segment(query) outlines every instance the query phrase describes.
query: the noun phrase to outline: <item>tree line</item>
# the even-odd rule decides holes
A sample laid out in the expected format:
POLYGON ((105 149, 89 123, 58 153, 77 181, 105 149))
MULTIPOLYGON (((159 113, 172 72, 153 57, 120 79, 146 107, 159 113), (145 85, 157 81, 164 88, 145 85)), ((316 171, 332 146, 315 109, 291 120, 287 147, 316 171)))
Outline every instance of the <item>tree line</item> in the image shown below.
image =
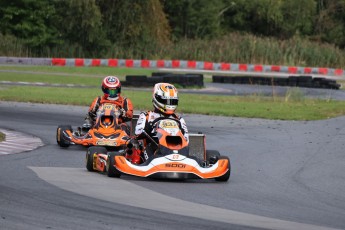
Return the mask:
POLYGON ((222 39, 245 34, 252 37, 254 44, 256 39, 274 39, 279 42, 297 38, 322 45, 326 43, 342 51, 345 47, 345 0, 257 0, 253 1, 245 0, 54 0, 50 1, 42 0, 0 0, 0 42, 7 45, 9 40, 19 43, 28 49, 33 56, 48 55, 56 55, 90 57, 110 57, 118 53, 110 52, 110 50, 120 50, 125 55, 134 58, 147 58, 148 53, 152 58, 157 49, 163 51, 174 44, 187 43, 213 44, 222 39), (73 50, 73 53, 60 52, 65 49, 73 50))

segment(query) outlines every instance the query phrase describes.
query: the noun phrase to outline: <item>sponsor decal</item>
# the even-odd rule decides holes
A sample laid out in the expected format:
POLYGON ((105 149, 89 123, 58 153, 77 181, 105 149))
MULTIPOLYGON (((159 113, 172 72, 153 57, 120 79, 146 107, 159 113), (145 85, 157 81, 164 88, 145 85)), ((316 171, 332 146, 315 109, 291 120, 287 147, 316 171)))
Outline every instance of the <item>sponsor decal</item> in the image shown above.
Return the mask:
POLYGON ((113 140, 109 140, 105 139, 107 140, 98 140, 96 143, 96 145, 111 146, 116 146, 117 144, 118 143, 113 140))
POLYGON ((105 106, 104 104, 104 110, 114 110, 115 108, 115 106, 110 104, 106 104, 105 106))
POLYGON ((170 168, 184 168, 187 166, 185 164, 175 163, 167 163, 166 162, 165 167, 170 168))
POLYGON ((147 160, 149 157, 146 151, 144 151, 144 154, 143 152, 145 160, 147 160))
POLYGON ((177 122, 176 122, 172 120, 164 120, 160 123, 160 127, 164 129, 167 128, 167 129, 172 128, 178 128, 177 122))

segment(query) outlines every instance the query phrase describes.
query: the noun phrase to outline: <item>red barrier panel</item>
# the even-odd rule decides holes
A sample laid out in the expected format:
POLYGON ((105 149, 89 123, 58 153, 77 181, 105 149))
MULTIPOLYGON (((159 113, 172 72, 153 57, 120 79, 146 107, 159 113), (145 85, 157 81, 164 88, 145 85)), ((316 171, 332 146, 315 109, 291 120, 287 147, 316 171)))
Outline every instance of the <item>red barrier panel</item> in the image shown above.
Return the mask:
POLYGON ((271 71, 274 72, 280 72, 280 68, 281 70, 280 66, 271 66, 271 71))
POLYGON ((187 68, 190 68, 195 69, 196 67, 196 61, 187 61, 187 68))
POLYGON ((141 67, 144 68, 149 68, 150 66, 150 61, 148 60, 141 60, 141 67))
POLYGON ((163 60, 157 60, 157 67, 160 68, 164 68, 165 66, 165 61, 163 60))
POLYGON ((298 70, 298 68, 296 67, 288 67, 288 73, 296 74, 298 70))
POLYGON ((220 66, 221 70, 230 70, 231 68, 231 67, 230 63, 221 63, 221 68, 220 66))
POLYGON ((180 61, 178 60, 172 60, 172 68, 180 68, 180 61))
POLYGON ((343 75, 343 70, 341 69, 335 69, 334 74, 334 75, 339 76, 343 75))
POLYGON ((66 64, 66 59, 60 58, 52 58, 52 65, 57 66, 65 66, 66 64))
POLYGON ((312 68, 310 68, 306 67, 305 69, 304 67, 304 72, 305 74, 309 74, 312 73, 312 68))
POLYGON ((263 66, 261 65, 255 65, 254 67, 254 71, 257 72, 262 72, 263 70, 263 66))
POLYGON ((328 74, 328 69, 326 68, 319 68, 318 70, 319 74, 326 74, 324 75, 328 74))
POLYGON ((117 67, 118 65, 118 60, 116 59, 109 59, 108 62, 108 66, 111 67, 117 67))
POLYGON ((239 70, 242 71, 247 71, 248 69, 248 68, 247 64, 239 64, 239 70))
POLYGON ((100 66, 101 62, 100 59, 92 59, 91 67, 92 66, 100 66))
POLYGON ((126 60, 125 61, 125 66, 129 68, 133 67, 134 63, 133 59, 128 59, 126 60))
POLYGON ((80 66, 84 66, 84 59, 75 59, 75 66, 82 67, 80 66))
POLYGON ((211 62, 204 62, 204 69, 207 70, 213 70, 213 63, 211 62))

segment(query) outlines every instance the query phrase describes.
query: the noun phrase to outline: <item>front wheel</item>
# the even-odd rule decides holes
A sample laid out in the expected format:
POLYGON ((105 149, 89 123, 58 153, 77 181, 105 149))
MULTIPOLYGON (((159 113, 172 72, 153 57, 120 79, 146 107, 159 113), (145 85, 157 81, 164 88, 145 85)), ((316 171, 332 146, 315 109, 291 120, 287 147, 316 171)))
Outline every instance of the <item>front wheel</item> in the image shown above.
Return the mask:
POLYGON ((63 132, 67 130, 70 130, 72 133, 72 127, 69 125, 59 125, 57 129, 56 135, 56 139, 59 146, 62 147, 69 147, 70 143, 70 141, 69 140, 65 140, 67 139, 64 134, 63 132))
POLYGON ((94 147, 89 147, 86 153, 86 167, 88 171, 95 171, 94 168, 94 154, 99 153, 107 154, 107 149, 103 147, 98 147, 92 146, 94 147))
POLYGON ((115 156, 119 156, 122 154, 116 153, 109 153, 107 158, 106 165, 106 169, 108 177, 115 177, 119 178, 121 176, 121 172, 115 167, 115 156))
POLYGON ((218 160, 225 159, 228 161, 228 171, 223 175, 219 177, 215 178, 216 181, 225 182, 229 180, 231 172, 231 167, 230 158, 226 156, 220 156, 219 155, 218 160))
POLYGON ((216 163, 216 162, 220 156, 220 155, 219 151, 215 150, 206 150, 206 162, 207 160, 208 164, 212 164, 216 163))

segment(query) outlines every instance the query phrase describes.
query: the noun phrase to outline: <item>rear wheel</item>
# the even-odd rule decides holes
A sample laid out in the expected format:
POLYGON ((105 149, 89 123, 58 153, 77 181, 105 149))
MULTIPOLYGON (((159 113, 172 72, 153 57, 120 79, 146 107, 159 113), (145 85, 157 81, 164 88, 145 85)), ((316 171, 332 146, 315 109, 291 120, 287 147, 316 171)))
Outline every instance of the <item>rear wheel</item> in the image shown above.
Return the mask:
POLYGON ((86 153, 86 167, 88 171, 95 171, 94 168, 94 154, 99 153, 107 154, 107 149, 103 147, 99 147, 93 146, 94 147, 89 147, 86 153))
POLYGON ((72 129, 71 125, 62 125, 58 126, 56 134, 56 138, 57 142, 60 147, 69 147, 70 143, 70 141, 68 140, 66 140, 66 138, 63 133, 63 131, 70 130, 72 133, 72 129))
POLYGON ((223 175, 214 179, 217 181, 225 182, 229 180, 231 172, 231 165, 229 157, 225 156, 220 156, 219 155, 218 160, 225 159, 228 161, 228 171, 223 175))
POLYGON ((117 153, 109 153, 107 159, 106 165, 106 169, 108 177, 115 177, 119 178, 121 176, 121 172, 115 167, 115 156, 121 156, 121 154, 117 153))

